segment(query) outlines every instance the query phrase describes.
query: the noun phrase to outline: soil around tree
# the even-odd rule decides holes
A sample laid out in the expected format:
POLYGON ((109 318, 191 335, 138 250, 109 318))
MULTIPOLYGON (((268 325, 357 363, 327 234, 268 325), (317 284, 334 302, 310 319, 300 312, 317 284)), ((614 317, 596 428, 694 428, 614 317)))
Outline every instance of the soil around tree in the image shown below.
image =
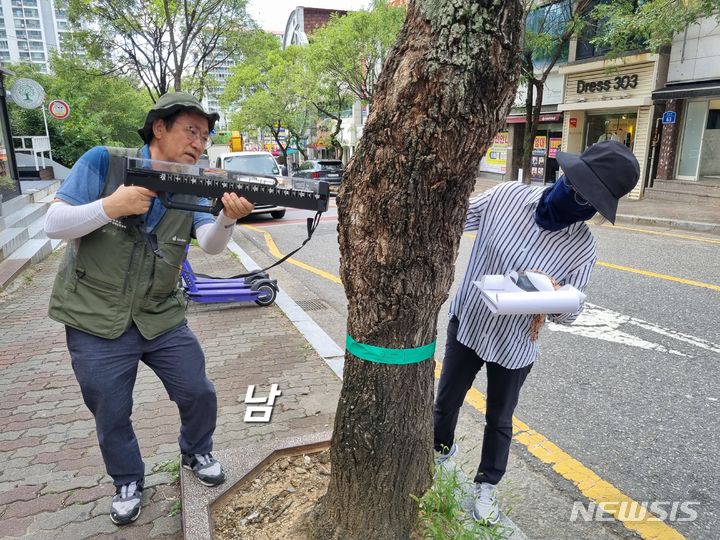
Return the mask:
POLYGON ((298 529, 302 516, 314 506, 319 498, 326 492, 330 477, 330 465, 329 450, 292 456, 281 457, 252 481, 242 481, 236 486, 225 504, 212 512, 215 538, 219 540, 304 540, 308 537, 298 529))

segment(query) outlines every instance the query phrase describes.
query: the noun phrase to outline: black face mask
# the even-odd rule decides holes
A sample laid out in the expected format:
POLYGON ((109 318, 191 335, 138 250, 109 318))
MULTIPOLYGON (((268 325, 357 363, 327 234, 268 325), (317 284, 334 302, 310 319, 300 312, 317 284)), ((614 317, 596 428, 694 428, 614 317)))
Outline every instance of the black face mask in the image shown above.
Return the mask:
POLYGON ((563 176, 557 180, 553 186, 544 191, 536 209, 534 216, 536 223, 545 230, 556 231, 563 229, 574 223, 592 218, 596 212, 595 208, 589 204, 579 204, 574 190, 564 183, 565 177, 563 176))

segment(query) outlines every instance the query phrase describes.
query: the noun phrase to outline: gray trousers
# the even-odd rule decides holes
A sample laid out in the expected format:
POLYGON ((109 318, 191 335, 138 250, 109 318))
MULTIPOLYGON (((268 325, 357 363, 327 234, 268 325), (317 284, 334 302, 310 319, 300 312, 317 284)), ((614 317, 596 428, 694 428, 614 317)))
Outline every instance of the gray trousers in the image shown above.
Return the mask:
POLYGON ((140 360, 152 369, 162 382, 171 400, 177 404, 181 420, 179 440, 180 451, 187 453, 206 453, 212 451, 212 435, 216 427, 217 401, 214 387, 205 374, 205 358, 197 338, 185 323, 152 340, 145 340, 134 325, 116 339, 100 338, 66 326, 66 337, 74 372, 80 386, 84 402, 95 418, 97 436, 107 472, 117 486, 144 478, 144 466, 131 420, 133 404, 133 390, 140 360))

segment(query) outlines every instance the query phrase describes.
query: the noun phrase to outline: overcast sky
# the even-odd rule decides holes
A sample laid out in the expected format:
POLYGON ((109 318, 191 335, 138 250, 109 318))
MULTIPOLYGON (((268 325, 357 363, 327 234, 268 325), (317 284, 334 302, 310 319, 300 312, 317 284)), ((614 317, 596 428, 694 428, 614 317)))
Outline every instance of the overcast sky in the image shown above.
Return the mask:
POLYGON ((250 14, 262 28, 268 31, 284 31, 289 15, 297 6, 327 8, 335 8, 343 10, 355 10, 367 7, 370 3, 370 0, 262 0, 249 0, 247 9, 250 14))

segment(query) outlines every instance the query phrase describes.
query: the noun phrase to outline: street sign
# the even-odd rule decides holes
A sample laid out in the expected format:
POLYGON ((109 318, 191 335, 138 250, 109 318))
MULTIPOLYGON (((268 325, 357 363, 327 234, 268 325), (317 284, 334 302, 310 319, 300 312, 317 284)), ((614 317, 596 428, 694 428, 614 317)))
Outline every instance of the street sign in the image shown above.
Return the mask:
POLYGON ((51 116, 57 119, 64 119, 68 117, 70 113, 70 107, 65 101, 58 99, 51 101, 48 106, 48 110, 51 116))
POLYGON ((26 109, 34 109, 42 105, 45 97, 44 90, 40 84, 31 79, 22 78, 15 81, 9 90, 12 101, 19 106, 26 109))
POLYGON ((663 113, 662 119, 662 123, 665 124, 672 124, 676 123, 676 112, 674 111, 667 111, 663 113))

